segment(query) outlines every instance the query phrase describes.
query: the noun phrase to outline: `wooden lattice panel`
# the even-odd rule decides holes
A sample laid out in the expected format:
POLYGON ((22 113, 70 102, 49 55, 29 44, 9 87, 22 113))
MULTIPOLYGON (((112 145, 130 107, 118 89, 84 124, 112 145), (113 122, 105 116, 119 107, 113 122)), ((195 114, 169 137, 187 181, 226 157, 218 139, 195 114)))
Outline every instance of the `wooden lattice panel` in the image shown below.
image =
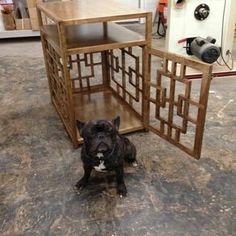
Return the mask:
POLYGON ((102 59, 101 52, 97 53, 93 53, 77 54, 69 56, 69 63, 68 67, 70 70, 71 77, 72 83, 72 88, 74 93, 79 92, 86 90, 90 90, 92 86, 96 85, 101 84, 103 83, 102 76, 102 59), (100 72, 100 74, 97 73, 100 72))
POLYGON ((140 114, 141 114, 143 94, 143 86, 142 63, 142 49, 135 48, 136 50, 132 48, 124 48, 116 50, 109 50, 109 66, 111 75, 110 76, 110 85, 117 94, 125 101, 135 110, 140 114))
POLYGON ((207 105, 211 76, 211 67, 210 65, 182 57, 177 55, 156 50, 150 50, 150 54, 152 57, 152 71, 156 64, 156 72, 147 83, 149 94, 147 95, 149 111, 149 119, 147 122, 150 129, 173 144, 179 147, 186 152, 196 158, 200 158, 201 149, 207 105), (201 80, 190 80, 186 78, 187 73, 194 73, 196 71, 202 75, 201 80))
POLYGON ((65 73, 62 62, 62 58, 60 56, 48 42, 44 39, 43 38, 45 47, 44 50, 46 50, 46 54, 45 60, 47 71, 49 87, 53 104, 54 104, 63 121, 68 130, 72 133, 72 126, 70 125, 73 121, 73 117, 71 116, 70 109, 69 94, 67 90, 67 82, 65 78, 65 73))

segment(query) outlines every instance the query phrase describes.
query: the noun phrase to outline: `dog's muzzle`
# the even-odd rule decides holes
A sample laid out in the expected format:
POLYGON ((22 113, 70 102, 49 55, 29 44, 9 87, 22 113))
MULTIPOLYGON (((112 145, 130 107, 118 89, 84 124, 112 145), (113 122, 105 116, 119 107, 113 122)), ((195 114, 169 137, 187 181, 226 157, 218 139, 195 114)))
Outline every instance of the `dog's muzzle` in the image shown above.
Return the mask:
POLYGON ((115 147, 114 145, 112 148, 110 146, 103 142, 101 142, 97 147, 96 152, 96 156, 101 160, 105 160, 109 158, 111 154, 112 155, 113 154, 115 147))
POLYGON ((98 146, 96 150, 98 154, 99 153, 104 153, 108 151, 109 149, 108 145, 103 142, 101 142, 98 146))

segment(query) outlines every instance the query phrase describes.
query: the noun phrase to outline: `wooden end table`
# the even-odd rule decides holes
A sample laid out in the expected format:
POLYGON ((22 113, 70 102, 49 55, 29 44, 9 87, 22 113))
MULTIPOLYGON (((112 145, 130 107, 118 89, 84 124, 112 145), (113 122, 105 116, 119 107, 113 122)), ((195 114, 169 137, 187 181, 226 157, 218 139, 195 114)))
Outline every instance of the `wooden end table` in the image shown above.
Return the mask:
POLYGON ((42 3, 37 6, 41 37, 49 86, 52 102, 60 116, 75 147, 83 141, 78 132, 76 125, 76 119, 84 121, 95 119, 112 119, 118 114, 121 118, 121 133, 125 133, 140 130, 150 130, 177 146, 195 158, 200 157, 210 81, 211 66, 207 64, 188 58, 151 48, 152 22, 152 13, 138 9, 131 8, 112 0, 76 0, 78 1, 54 2, 42 3), (199 100, 195 100, 191 96, 192 81, 186 79, 186 67, 198 70, 202 75, 199 100), (117 21, 144 17, 146 23, 143 34, 139 34, 115 23, 117 21), (191 143, 193 147, 188 147, 181 139, 187 132, 187 128, 190 123, 196 126, 194 139, 191 143), (197 111, 196 118, 192 118, 189 114, 190 107, 195 107, 197 111), (176 90, 178 82, 185 88, 181 94, 176 90), (180 123, 176 123, 175 116, 181 119, 180 123), (152 61, 156 57, 154 70, 152 61), (168 85, 163 82, 166 77, 168 81, 168 85), (161 112, 166 112, 165 117, 161 112), (153 76, 152 70, 156 71, 153 76))

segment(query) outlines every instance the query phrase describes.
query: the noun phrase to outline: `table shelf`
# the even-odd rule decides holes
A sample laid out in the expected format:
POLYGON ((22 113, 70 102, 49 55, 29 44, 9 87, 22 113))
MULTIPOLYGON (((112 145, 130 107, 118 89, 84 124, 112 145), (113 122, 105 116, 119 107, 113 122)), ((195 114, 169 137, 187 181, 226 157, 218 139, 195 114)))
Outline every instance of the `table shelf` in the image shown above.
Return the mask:
MULTIPOLYGON (((65 27, 66 41, 66 46, 68 54, 81 53, 93 52, 124 47, 135 46, 141 46, 145 44, 145 38, 141 35, 115 23, 109 22, 106 29, 103 23, 88 24, 78 25, 71 25, 65 27)), ((47 39, 57 52, 60 53, 59 37, 56 25, 45 25, 42 27, 42 31, 47 39)))
MULTIPOLYGON (((91 92, 85 92, 74 94, 75 112, 76 118, 82 121, 86 121, 95 119, 94 114, 96 114, 96 119, 104 119, 111 120, 118 115, 121 117, 120 133, 127 133, 145 129, 140 116, 125 103, 123 99, 118 96, 108 87, 104 87, 104 89, 91 92)), ((78 134, 78 142, 82 144, 82 139, 78 134)))

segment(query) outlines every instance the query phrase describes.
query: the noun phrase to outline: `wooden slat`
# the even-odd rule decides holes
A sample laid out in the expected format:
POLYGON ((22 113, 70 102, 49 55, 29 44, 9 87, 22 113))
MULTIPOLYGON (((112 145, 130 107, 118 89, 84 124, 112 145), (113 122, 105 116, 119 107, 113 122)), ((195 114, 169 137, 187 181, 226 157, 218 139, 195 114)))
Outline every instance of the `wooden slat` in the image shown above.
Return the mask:
MULTIPOLYGON (((152 48, 149 48, 149 53, 155 56, 157 56, 161 58, 163 58, 183 64, 188 66, 194 69, 204 72, 209 72, 209 70, 212 70, 212 65, 194 59, 189 57, 176 54, 167 52, 167 51, 160 50, 152 48)), ((182 68, 182 72, 183 74, 183 70, 182 68)))

